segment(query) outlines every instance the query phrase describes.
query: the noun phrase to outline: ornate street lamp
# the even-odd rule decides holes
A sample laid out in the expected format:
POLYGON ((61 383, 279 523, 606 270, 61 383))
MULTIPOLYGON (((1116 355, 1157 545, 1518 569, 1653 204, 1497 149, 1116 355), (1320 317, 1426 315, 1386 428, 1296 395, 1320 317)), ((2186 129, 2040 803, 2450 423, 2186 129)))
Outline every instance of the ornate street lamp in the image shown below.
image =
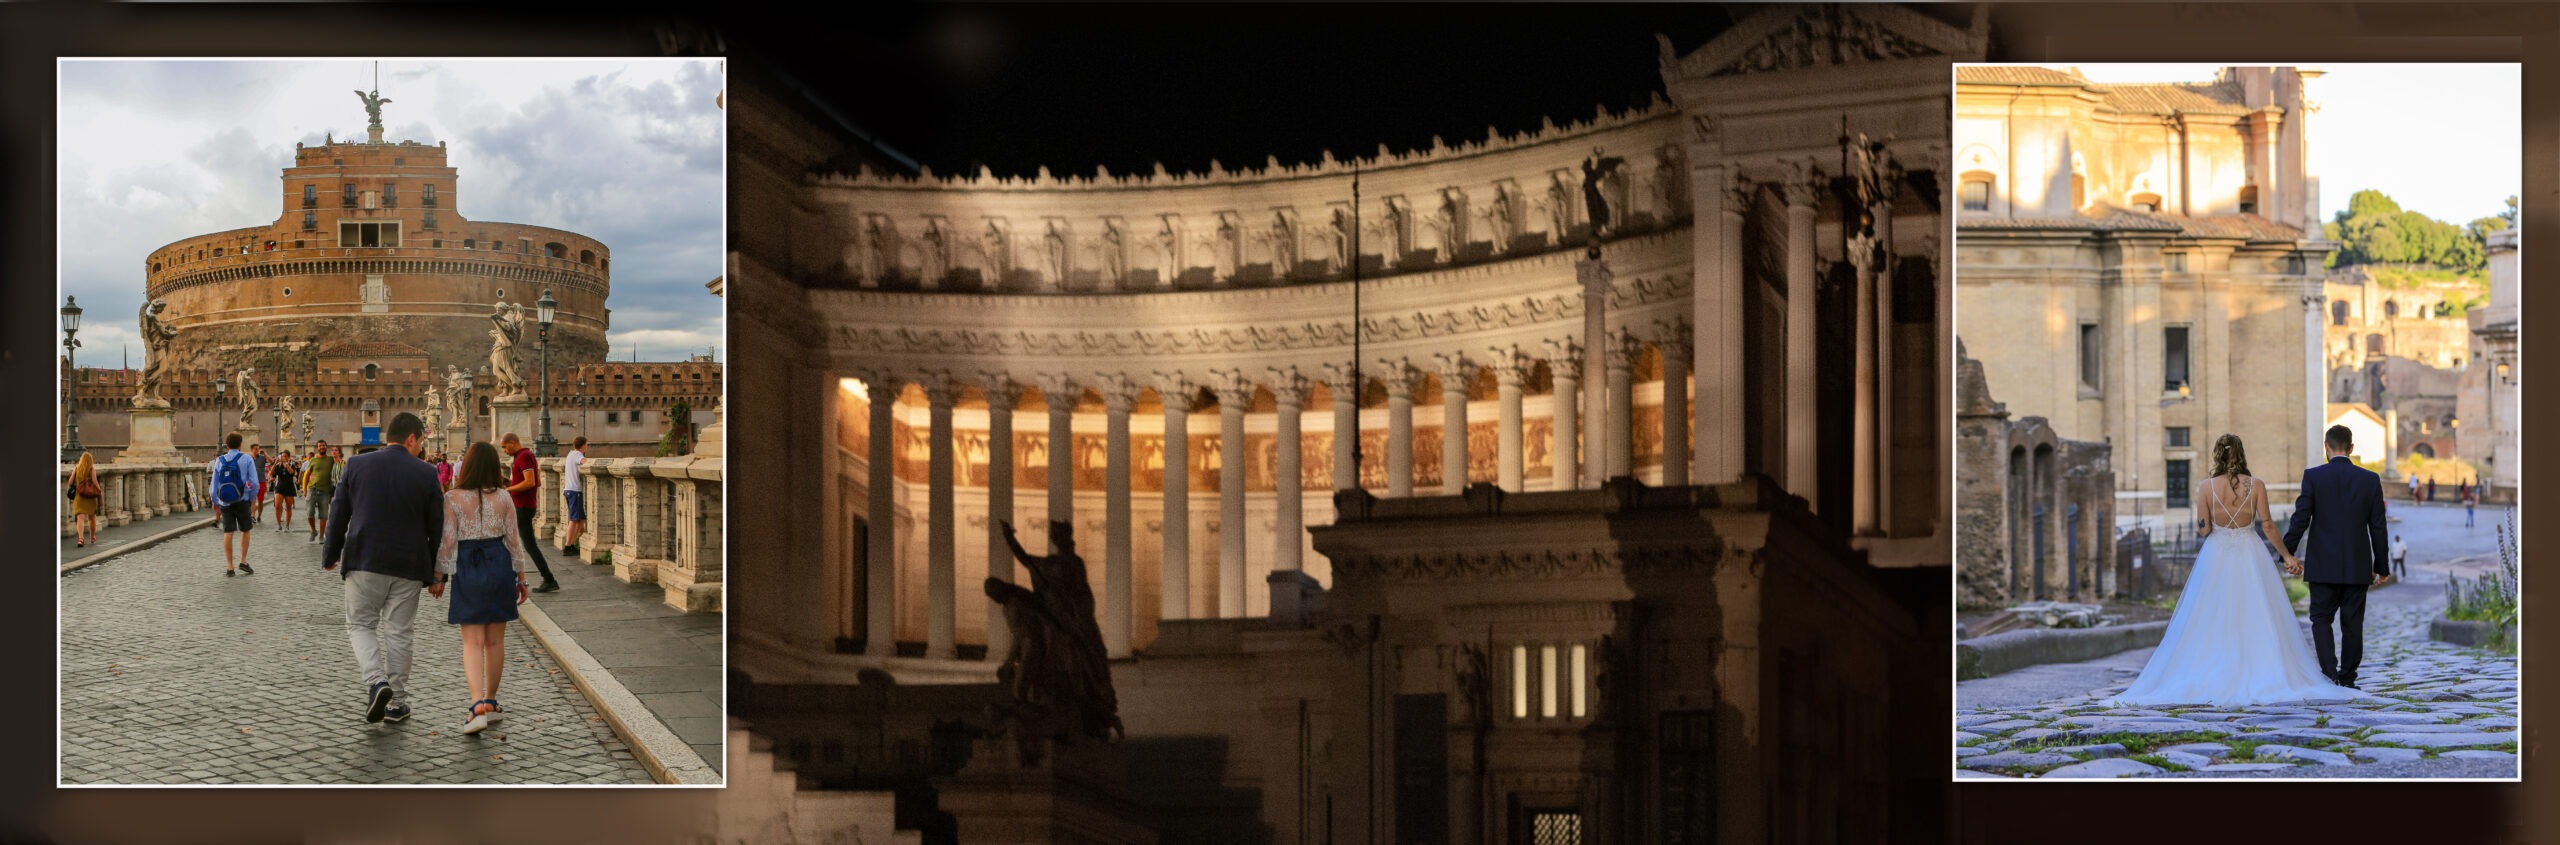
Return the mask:
POLYGON ((540 361, 541 395, 541 414, 538 433, 535 442, 535 453, 538 458, 557 457, 558 445, 551 432, 551 423, 548 406, 547 336, 555 316, 556 302, 550 289, 546 288, 537 302, 538 338, 540 361))
POLYGON ((64 333, 66 406, 65 425, 65 438, 60 460, 67 463, 76 462, 84 450, 79 441, 77 394, 77 371, 73 353, 80 345, 76 338, 83 310, 76 303, 76 297, 66 296, 65 304, 60 310, 61 325, 64 333))

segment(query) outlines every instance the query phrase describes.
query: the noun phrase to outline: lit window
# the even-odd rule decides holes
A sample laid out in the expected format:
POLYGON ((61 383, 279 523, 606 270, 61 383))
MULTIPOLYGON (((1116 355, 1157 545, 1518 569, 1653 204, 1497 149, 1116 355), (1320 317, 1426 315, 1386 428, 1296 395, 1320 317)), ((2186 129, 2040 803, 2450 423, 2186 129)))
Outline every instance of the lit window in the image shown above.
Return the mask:
MULTIPOLYGON (((1523 645, 1515 645, 1512 651, 1512 714, 1514 718, 1526 718, 1528 714, 1529 662, 1527 647, 1523 645)), ((613 421, 609 412, 609 422, 613 421)))
POLYGON ((1986 180, 1968 180, 1961 185, 1961 195, 1962 209, 1966 211, 1988 211, 1990 207, 1990 195, 1991 183, 1986 180))
POLYGON ((1544 718, 1551 718, 1557 715, 1558 701, 1558 676, 1560 669, 1557 660, 1557 649, 1551 645, 1541 646, 1540 652, 1541 668, 1540 677, 1542 682, 1540 714, 1544 718))
POLYGON ((1571 686, 1571 716, 1578 719, 1585 717, 1587 711, 1586 658, 1586 646, 1579 644, 1571 646, 1568 682, 1571 686))

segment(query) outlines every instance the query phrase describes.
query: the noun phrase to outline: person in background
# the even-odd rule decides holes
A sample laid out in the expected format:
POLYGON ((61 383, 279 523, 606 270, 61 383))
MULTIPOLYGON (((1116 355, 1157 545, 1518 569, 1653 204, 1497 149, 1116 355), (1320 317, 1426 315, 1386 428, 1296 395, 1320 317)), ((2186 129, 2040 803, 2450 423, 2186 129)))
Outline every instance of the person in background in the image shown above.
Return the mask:
POLYGON ((587 518, 583 500, 583 481, 581 469, 586 457, 582 451, 588 440, 581 435, 572 440, 571 449, 561 462, 561 474, 567 527, 562 545, 563 553, 574 558, 580 554, 579 542, 585 532, 587 518))
POLYGON ((445 528, 437 556, 438 583, 430 590, 440 594, 450 587, 448 622, 460 626, 463 640, 463 665, 471 699, 461 733, 478 734, 503 715, 496 697, 505 661, 504 636, 506 625, 518 618, 517 606, 529 598, 523 569, 527 554, 518 530, 514 497, 508 494, 497 451, 485 441, 468 446, 453 489, 443 494, 445 528))
POLYGON ((524 447, 516 434, 510 431, 502 436, 500 446, 511 458, 508 490, 513 496, 521 541, 542 576, 542 583, 532 592, 554 593, 559 587, 540 548, 532 523, 538 503, 540 479, 536 460, 531 450, 524 447))
POLYGON ((66 481, 65 490, 66 499, 71 503, 70 510, 74 518, 75 548, 96 544, 97 518, 101 506, 103 491, 99 484, 93 460, 90 454, 83 450, 66 481))
POLYGON ((2429 478, 2426 482, 2425 489, 2425 502, 2432 503, 2436 497, 2437 486, 2436 482, 2433 478, 2429 478))
POLYGON ((316 542, 325 529, 326 519, 338 473, 338 459, 326 440, 317 442, 314 455, 306 462, 302 471, 301 482, 307 502, 306 524, 309 534, 306 542, 316 542))
POLYGON ((289 530, 293 513, 294 500, 298 492, 300 467, 290 452, 280 452, 273 464, 271 483, 276 501, 275 513, 276 523, 275 530, 280 532, 289 530))
POLYGON ((435 454, 433 462, 436 469, 440 487, 448 490, 452 488, 455 478, 454 466, 447 459, 442 452, 435 454))
POLYGON ((390 444, 348 461, 339 481, 322 550, 324 571, 342 571, 345 620, 361 678, 366 684, 365 722, 403 722, 410 713, 405 690, 412 654, 413 624, 420 590, 435 579, 436 557, 445 529, 442 492, 434 481, 434 469, 417 457, 423 443, 424 422, 413 413, 396 414, 385 431, 390 444))
POLYGON ((249 449, 260 484, 251 510, 250 524, 253 528, 263 521, 268 493, 266 482, 269 476, 271 462, 261 444, 251 444, 249 449))
POLYGON ((255 522, 255 503, 262 492, 258 462, 253 457, 241 451, 242 436, 236 431, 225 436, 226 451, 209 464, 210 477, 209 498, 219 511, 218 521, 226 558, 226 577, 254 573, 248 562, 251 532, 255 522), (237 558, 234 562, 233 534, 238 534, 237 558))
POLYGON ((2475 513, 2478 500, 2478 489, 2476 485, 2464 485, 2461 492, 2462 502, 2465 512, 2465 522, 2466 528, 2475 527, 2475 513))
POLYGON ((2396 577, 2406 578, 2406 571, 2405 567, 2408 548, 2404 535, 2394 535, 2391 540, 2390 551, 2392 567, 2396 577))

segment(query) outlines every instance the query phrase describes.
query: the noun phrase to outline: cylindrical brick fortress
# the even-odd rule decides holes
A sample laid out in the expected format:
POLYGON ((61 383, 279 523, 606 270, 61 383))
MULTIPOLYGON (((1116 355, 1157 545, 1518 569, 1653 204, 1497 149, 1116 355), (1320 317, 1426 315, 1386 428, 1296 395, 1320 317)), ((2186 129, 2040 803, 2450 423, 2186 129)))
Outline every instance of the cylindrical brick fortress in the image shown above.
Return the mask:
MULTIPOLYGON (((601 361, 606 353, 610 256, 606 245, 583 235, 548 227, 469 220, 459 213, 458 178, 442 144, 336 142, 297 148, 295 163, 282 171, 282 214, 270 224, 191 237, 155 249, 144 261, 149 297, 167 300, 180 333, 172 344, 175 366, 302 372, 313 366, 322 350, 344 344, 394 342, 425 350, 434 371, 450 365, 477 372, 488 364, 492 304, 500 300, 522 304, 530 324, 534 304, 548 288, 558 305, 549 345, 553 367, 601 361)), ((531 378, 536 329, 528 324, 518 365, 531 378)))

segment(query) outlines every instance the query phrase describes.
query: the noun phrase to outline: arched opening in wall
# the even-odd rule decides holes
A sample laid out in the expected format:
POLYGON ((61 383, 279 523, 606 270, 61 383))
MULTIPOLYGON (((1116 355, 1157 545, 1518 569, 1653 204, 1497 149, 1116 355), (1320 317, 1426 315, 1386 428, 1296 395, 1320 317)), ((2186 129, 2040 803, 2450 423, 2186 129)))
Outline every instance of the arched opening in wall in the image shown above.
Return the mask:
POLYGON ((2352 308, 2348 302, 2342 300, 2331 302, 2332 324, 2336 326, 2346 326, 2352 308))
POLYGON ((2162 199, 2157 193, 2137 193, 2128 198, 2128 202, 2131 208, 2138 211, 2156 213, 2161 210, 2162 199))
POLYGON ((2387 354, 2387 341, 2381 333, 2373 333, 2366 336, 2366 351, 2369 356, 2382 356, 2387 354))
POLYGON ((2431 459, 2436 457, 2435 451, 2431 444, 2420 442, 2413 447, 2413 453, 2419 456, 2431 459))
POLYGON ((363 375, 366 381, 374 381, 378 380, 380 369, 377 363, 367 363, 363 369, 363 375))
POLYGON ((557 242, 547 242, 544 246, 544 252, 547 257, 557 259, 566 257, 566 246, 557 242))
POLYGON ((160 271, 160 263, 154 261, 150 266, 151 272, 156 273, 160 271))
POLYGON ((2253 185, 2241 187, 2239 194, 2238 211, 2242 214, 2257 214, 2259 209, 2258 188, 2253 185))
POLYGON ((595 263, 595 259, 593 251, 589 250, 582 250, 579 255, 579 261, 583 264, 587 264, 591 265, 595 263))
POLYGON ((603 271, 609 271, 609 258, 599 260, 598 265, 599 269, 603 271))
POLYGON ((2399 303, 2395 300, 2387 300, 2384 304, 2384 311, 2387 319, 2398 317, 2400 312, 2399 303))
POLYGON ((1961 174, 1959 190, 1961 210, 1971 212, 1988 212, 1991 208, 1991 199, 1995 186, 1995 179, 1990 172, 1976 170, 1961 174))

